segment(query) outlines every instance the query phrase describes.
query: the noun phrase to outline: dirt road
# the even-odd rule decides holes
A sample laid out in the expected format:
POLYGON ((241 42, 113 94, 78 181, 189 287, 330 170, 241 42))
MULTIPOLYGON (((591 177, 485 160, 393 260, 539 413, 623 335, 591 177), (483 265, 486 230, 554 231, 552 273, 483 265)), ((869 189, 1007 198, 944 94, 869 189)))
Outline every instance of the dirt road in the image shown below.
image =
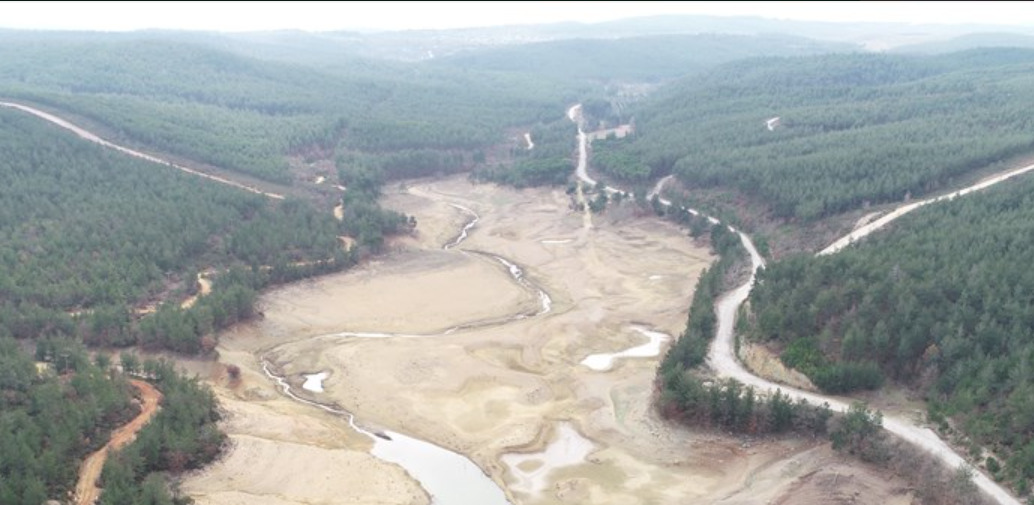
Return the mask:
POLYGON ((875 220, 861 226, 836 241, 818 253, 818 255, 826 255, 835 253, 877 230, 881 229, 892 221, 920 207, 928 204, 952 199, 972 192, 981 190, 1011 178, 1034 170, 1034 163, 1022 167, 1010 170, 991 176, 965 188, 943 195, 926 199, 903 205, 875 220))
POLYGON ((138 416, 112 433, 111 438, 107 444, 86 458, 81 467, 78 481, 75 490, 75 505, 93 505, 100 495, 101 489, 97 487, 96 483, 100 476, 105 462, 110 451, 120 449, 133 441, 138 431, 147 424, 157 411, 162 395, 153 385, 144 381, 134 379, 129 382, 140 392, 142 401, 142 410, 138 416))
MULTIPOLYGON (((715 310, 718 316, 718 328, 707 358, 708 365, 720 376, 733 378, 762 392, 780 390, 796 399, 804 399, 815 404, 828 403, 833 410, 847 412, 852 399, 816 394, 773 382, 755 375, 741 364, 734 351, 735 318, 739 308, 748 297, 757 271, 766 265, 749 236, 729 226, 730 230, 737 233, 751 260, 752 274, 746 282, 724 294, 716 304, 715 310)), ((895 219, 924 205, 956 198, 1034 170, 1034 163, 994 175, 962 189, 946 194, 906 204, 840 238, 816 255, 834 254, 856 241, 884 227, 895 219)), ((890 432, 933 454, 950 468, 969 466, 966 460, 928 428, 918 426, 907 419, 886 415, 883 426, 890 432)), ((973 475, 973 481, 982 491, 1002 505, 1019 505, 1019 501, 1006 490, 977 469, 973 475)), ((585 135, 581 128, 580 105, 568 109, 568 118, 579 123, 579 156, 576 175, 583 182, 596 184, 587 171, 587 153, 585 135)), ((658 181, 650 195, 658 195, 671 175, 658 181)), ((661 199, 661 204, 670 205, 669 201, 661 199)), ((718 221, 709 217, 713 224, 718 221)), ((696 210, 686 209, 695 214, 696 210)))
MULTIPOLYGON (((747 282, 724 294, 717 303, 718 327, 716 337, 708 355, 708 363, 718 375, 733 378, 762 392, 780 389, 794 399, 804 399, 815 404, 828 403, 833 410, 843 412, 848 410, 852 399, 821 395, 778 384, 757 376, 745 369, 734 354, 735 318, 739 308, 749 295, 757 270, 765 265, 748 235, 738 232, 752 262, 752 275, 747 282)), ((955 198, 987 187, 1015 176, 1034 170, 1034 164, 1007 171, 952 193, 904 205, 882 217, 848 234, 817 254, 822 255, 834 254, 859 239, 885 226, 895 219, 923 205, 955 198)), ((949 468, 971 466, 933 431, 902 417, 886 416, 883 425, 887 431, 924 449, 938 458, 949 468)), ((1020 501, 978 469, 974 469, 973 482, 984 492, 1002 505, 1019 505, 1020 501)))
POLYGON ((208 278, 206 276, 214 272, 201 272, 197 274, 198 292, 182 302, 180 308, 187 309, 193 306, 200 297, 206 296, 212 292, 212 281, 208 278))
POLYGON ((36 116, 72 132, 86 140, 140 159, 167 166, 216 182, 261 195, 280 200, 284 199, 283 195, 264 191, 248 185, 222 177, 206 173, 148 154, 111 142, 63 118, 26 105, 10 102, 0 102, 0 106, 16 109, 36 116))

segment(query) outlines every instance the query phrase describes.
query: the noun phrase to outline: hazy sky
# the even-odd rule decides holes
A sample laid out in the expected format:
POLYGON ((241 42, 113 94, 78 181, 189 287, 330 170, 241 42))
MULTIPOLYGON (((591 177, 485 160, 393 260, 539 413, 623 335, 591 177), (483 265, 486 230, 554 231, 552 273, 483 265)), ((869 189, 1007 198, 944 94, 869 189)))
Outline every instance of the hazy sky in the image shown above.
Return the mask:
POLYGON ((0 2, 0 27, 38 29, 67 29, 117 31, 152 28, 233 31, 288 29, 319 31, 347 29, 375 29, 392 30, 448 28, 569 21, 592 22, 639 16, 664 14, 751 15, 773 18, 839 21, 894 21, 910 23, 968 23, 1034 25, 1034 3, 1024 2, 616 2, 212 2, 8 2, 0 2))

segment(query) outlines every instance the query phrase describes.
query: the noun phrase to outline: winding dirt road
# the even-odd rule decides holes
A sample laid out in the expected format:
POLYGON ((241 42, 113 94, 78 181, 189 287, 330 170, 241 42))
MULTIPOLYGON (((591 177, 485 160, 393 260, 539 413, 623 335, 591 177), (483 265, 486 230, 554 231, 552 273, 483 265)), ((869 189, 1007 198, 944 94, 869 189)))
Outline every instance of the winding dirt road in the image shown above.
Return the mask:
POLYGON ((208 272, 199 272, 196 278, 198 289, 197 293, 196 293, 185 300, 180 305, 182 309, 190 309, 201 297, 206 296, 212 292, 212 281, 207 276, 216 272, 210 271, 208 272))
POLYGON ((75 488, 75 505, 93 505, 100 495, 101 491, 96 484, 101 474, 102 469, 110 451, 120 449, 133 441, 138 431, 146 425, 157 411, 162 395, 151 383, 134 379, 129 381, 140 393, 142 401, 142 410, 135 418, 112 433, 111 438, 108 443, 85 459, 81 467, 78 481, 75 488))
MULTIPOLYGON (((749 237, 741 232, 737 232, 751 257, 752 274, 747 282, 724 294, 715 305, 718 318, 717 335, 709 351, 707 362, 719 376, 730 377, 755 388, 758 392, 764 394, 780 390, 794 399, 803 399, 818 406, 826 402, 833 411, 846 412, 851 404, 851 399, 822 395, 771 382, 746 370, 736 357, 733 349, 735 317, 740 306, 748 297, 758 269, 765 265, 749 237)), ((916 425, 909 420, 901 417, 884 415, 883 425, 886 430, 903 439, 926 450, 937 457, 950 468, 971 467, 966 461, 930 429, 916 425)), ((1020 505, 1020 501, 980 471, 974 467, 973 481, 983 491, 1002 505, 1020 505)))
POLYGON ((67 120, 57 116, 29 106, 17 103, 0 101, 0 106, 19 110, 31 114, 72 132, 86 140, 140 159, 174 168, 199 177, 271 198, 283 200, 284 196, 280 194, 263 191, 257 188, 218 176, 206 173, 148 154, 111 142, 67 120))
MULTIPOLYGON (((741 364, 734 352, 735 320, 739 307, 748 298, 758 270, 766 265, 749 236, 730 226, 730 230, 738 234, 751 259, 751 276, 746 282, 722 295, 716 304, 715 310, 718 317, 718 325, 716 337, 709 350, 707 362, 718 376, 733 378, 752 387, 763 394, 780 390, 794 399, 803 399, 818 405, 826 403, 835 411, 847 412, 852 399, 817 394, 775 383, 755 375, 741 364)), ((950 468, 967 467, 973 468, 973 481, 979 489, 1002 505, 1021 505, 1019 500, 977 468, 973 467, 930 429, 916 425, 908 419, 885 415, 883 425, 886 430, 903 439, 930 452, 950 468)), ((906 204, 840 238, 816 255, 834 254, 856 241, 884 227, 896 219, 924 205, 948 200, 990 187, 995 184, 1034 170, 1034 163, 992 176, 967 187, 950 193, 906 204)), ((568 110, 568 117, 579 124, 579 157, 576 175, 581 181, 591 184, 597 183, 587 173, 587 136, 581 129, 580 105, 576 105, 568 110)), ((671 176, 659 180, 649 196, 658 195, 671 176)), ((660 199, 661 204, 671 205, 671 201, 660 199)), ((715 218, 707 216, 712 223, 719 223, 715 218)), ((687 209, 690 213, 699 214, 695 209, 687 209)))
MULTIPOLYGON (((707 362, 718 375, 733 378, 764 393, 780 390, 795 399, 803 399, 815 404, 828 403, 831 409, 841 412, 847 411, 852 399, 815 394, 772 382, 754 375, 743 367, 734 354, 734 331, 736 314, 740 306, 748 297, 758 269, 764 267, 764 261, 747 235, 737 231, 751 258, 752 273, 748 281, 723 295, 716 304, 718 323, 717 335, 709 351, 707 362)), ((883 425, 886 430, 934 455, 950 468, 967 467, 973 468, 973 482, 984 492, 1002 505, 1020 505, 1020 501, 977 468, 973 467, 930 429, 916 425, 908 419, 897 416, 885 416, 883 425)), ((817 254, 822 255, 834 254, 853 242, 885 226, 899 217, 926 204, 947 200, 986 188, 1015 176, 1034 170, 1034 164, 1008 171, 954 192, 901 206, 883 217, 848 234, 817 254)))

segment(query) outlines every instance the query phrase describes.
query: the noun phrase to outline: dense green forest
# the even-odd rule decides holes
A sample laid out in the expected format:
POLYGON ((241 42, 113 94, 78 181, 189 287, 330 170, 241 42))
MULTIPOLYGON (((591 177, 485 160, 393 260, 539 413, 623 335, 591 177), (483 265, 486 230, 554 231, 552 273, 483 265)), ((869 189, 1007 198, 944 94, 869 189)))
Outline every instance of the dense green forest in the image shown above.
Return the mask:
MULTIPOLYGON (((77 335, 93 345, 147 344, 196 353, 202 335, 239 318, 227 315, 242 313, 238 303, 250 298, 237 291, 257 289, 266 281, 286 280, 304 273, 347 266, 355 259, 343 251, 338 236, 347 230, 326 211, 318 211, 305 201, 278 202, 126 156, 82 140, 50 124, 20 112, 0 109, 0 299, 0 336, 31 338, 52 334, 77 335), (215 283, 220 294, 191 309, 204 312, 204 306, 225 302, 194 324, 193 338, 172 338, 168 331, 148 335, 148 323, 132 326, 134 308, 166 299, 171 302, 150 319, 160 319, 167 311, 179 312, 177 295, 192 292, 196 272, 208 269, 221 270, 235 265, 257 270, 255 276, 224 276, 215 283), (266 264, 275 267, 270 271, 258 271, 266 264)), ((376 223, 362 227, 372 236, 389 229, 376 223)))
POLYGON ((635 141, 635 137, 630 135, 623 138, 612 138, 597 140, 592 143, 592 167, 600 172, 621 182, 636 185, 644 185, 660 176, 659 168, 648 165, 645 160, 629 148, 635 141))
POLYGON ((281 183, 290 183, 286 154, 338 149, 378 152, 401 149, 472 149, 499 143, 504 127, 534 123, 557 114, 558 105, 574 100, 585 85, 529 76, 449 69, 357 59, 334 59, 342 68, 263 60, 218 49, 213 39, 195 37, 191 43, 158 35, 119 35, 0 32, 0 94, 74 113, 102 125, 119 140, 281 183))
POLYGON ((978 444, 986 446, 1005 460, 986 465, 995 476, 1010 482, 1025 495, 1034 477, 1034 403, 1032 394, 1034 351, 1034 276, 1027 264, 1034 240, 1034 179, 1027 177, 981 193, 923 208, 897 222, 892 228, 834 255, 818 257, 798 256, 776 262, 760 273, 750 299, 752 314, 747 333, 751 339, 781 345, 783 362, 804 372, 821 388, 835 393, 877 387, 886 379, 915 388, 927 398, 931 419, 943 424, 945 415, 978 444))
POLYGON ((475 180, 488 181, 519 187, 550 185, 562 185, 571 177, 577 134, 577 126, 565 117, 561 116, 551 121, 538 124, 528 131, 535 147, 529 149, 523 135, 518 138, 505 157, 500 160, 491 160, 479 165, 471 175, 475 180))
MULTIPOLYGON (((176 505, 193 502, 188 498, 179 497, 170 492, 162 474, 168 471, 175 474, 199 468, 215 459, 226 444, 226 435, 219 430, 216 423, 220 418, 216 401, 210 390, 195 379, 186 378, 176 372, 172 364, 164 361, 146 360, 140 365, 139 372, 153 379, 164 396, 163 407, 147 425, 141 429, 133 443, 108 459, 101 474, 101 484, 104 490, 98 502, 99 505, 176 505)), ((137 363, 136 359, 123 359, 123 366, 126 362, 137 363)))
MULTIPOLYGON (((132 389, 123 375, 113 372, 110 356, 98 353, 92 360, 80 343, 63 338, 47 338, 37 341, 35 359, 47 366, 38 370, 30 354, 10 338, 0 338, 0 503, 7 505, 39 505, 51 499, 64 499, 73 490, 82 458, 106 444, 112 431, 137 415, 139 408, 132 403, 132 389)), ((121 363, 126 372, 150 377, 164 396, 161 409, 146 427, 139 432, 134 442, 108 461, 102 476, 101 504, 176 504, 165 480, 155 472, 179 472, 196 468, 214 459, 224 447, 225 437, 214 424, 219 418, 213 394, 196 380, 183 377, 168 362, 149 360, 141 362, 134 354, 124 354, 121 363)))
POLYGON ((603 155, 602 166, 618 178, 633 180, 674 172, 688 188, 718 188, 764 202, 774 218, 811 220, 876 203, 892 202, 950 187, 977 170, 1034 150, 1034 58, 1034 51, 998 48, 924 57, 877 54, 856 54, 787 58, 760 58, 734 62, 664 88, 635 109, 637 140, 598 143, 593 147, 603 155), (769 131, 766 121, 777 116, 781 121, 769 131))
POLYGON ((39 505, 50 499, 63 498, 74 486, 79 465, 85 455, 101 446, 107 441, 110 431, 137 414, 130 402, 130 387, 123 378, 109 378, 104 369, 92 363, 80 344, 68 341, 48 341, 38 349, 37 358, 51 362, 51 368, 38 374, 31 356, 12 339, 0 337, 0 503, 7 505, 39 505))

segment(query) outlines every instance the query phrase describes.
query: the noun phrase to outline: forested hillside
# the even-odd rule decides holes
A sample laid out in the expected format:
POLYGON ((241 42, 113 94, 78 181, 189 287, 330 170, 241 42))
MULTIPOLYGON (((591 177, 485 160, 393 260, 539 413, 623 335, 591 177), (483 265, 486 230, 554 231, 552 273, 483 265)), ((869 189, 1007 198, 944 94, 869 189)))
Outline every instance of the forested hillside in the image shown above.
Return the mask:
MULTIPOLYGON (((436 34, 257 34, 233 36, 152 32, 117 34, 0 32, 0 98, 52 111, 117 143, 280 187, 285 201, 244 192, 97 145, 21 111, 0 107, 0 505, 39 505, 49 499, 66 499, 79 462, 136 412, 130 385, 100 349, 129 348, 213 357, 219 330, 257 315, 259 294, 271 285, 348 268, 384 246, 386 236, 411 230, 415 219, 380 207, 382 188, 392 181, 470 172, 472 179, 516 186, 563 185, 571 179, 577 127, 563 112, 580 102, 587 128, 633 122, 632 135, 593 143, 592 168, 632 189, 640 206, 656 178, 675 173, 683 187, 758 201, 777 221, 813 221, 872 204, 900 201, 956 184, 989 165, 1034 152, 1034 51, 995 49, 931 56, 850 53, 855 47, 778 35, 671 34, 657 19, 649 37, 552 40, 519 46, 465 38, 479 32, 439 34, 451 53, 443 57, 408 40, 435 42, 436 34), (403 54, 409 62, 368 59, 370 54, 403 54), (213 280, 213 292, 196 297, 200 278, 213 280), (35 346, 37 363, 25 352, 35 346)), ((931 417, 950 416, 969 434, 1007 458, 998 474, 1024 488, 1034 479, 1034 404, 1032 386, 1034 276, 1024 271, 1023 255, 1034 246, 1034 181, 924 211, 901 222, 896 231, 831 258, 794 257, 774 264, 758 278, 747 333, 784 349, 783 358, 829 392, 878 387, 887 379, 919 389, 931 400, 931 417)), ((826 432, 829 409, 760 394, 733 381, 705 381, 698 372, 715 329, 714 304, 741 253, 736 234, 683 210, 670 213, 697 238, 707 233, 720 261, 700 280, 684 334, 665 357, 657 376, 662 414, 671 418, 748 434, 826 432)), ((180 505, 165 477, 208 464, 226 444, 215 398, 200 382, 179 376, 169 362, 145 361, 126 351, 119 363, 126 372, 151 380, 164 395, 161 412, 103 469, 101 505, 180 505)), ((595 26, 623 33, 645 29, 633 22, 595 26)), ((604 191, 589 205, 597 212, 608 204, 604 191)), ((557 39, 557 26, 532 34, 557 39)), ((655 197, 653 211, 668 213, 655 197)))
POLYGON ((489 181, 519 187, 546 185, 561 185, 569 180, 572 169, 572 150, 577 134, 576 125, 564 116, 551 122, 537 125, 528 132, 535 147, 529 149, 524 138, 520 138, 510 149, 508 157, 503 160, 489 160, 471 174, 476 180, 489 181))
MULTIPOLYGON (((102 36, 4 33, 0 53, 0 96, 43 106, 115 140, 281 183, 291 183, 286 155, 337 157, 344 185, 342 221, 304 199, 275 201, 189 175, 87 142, 45 121, 16 110, 0 109, 0 352, 8 373, 0 390, 0 503, 37 505, 48 499, 66 497, 81 457, 105 443, 109 431, 133 415, 125 380, 107 375, 108 359, 101 356, 94 367, 80 344, 166 349, 189 354, 213 351, 217 330, 252 316, 259 291, 268 285, 348 267, 358 259, 356 250, 344 251, 339 235, 353 236, 363 251, 378 251, 385 235, 409 229, 411 220, 378 207, 379 187, 387 180, 470 170, 504 134, 504 127, 555 120, 575 95, 559 99, 570 87, 524 77, 448 72, 359 61, 355 71, 262 61, 177 41, 102 36), (40 376, 8 337, 37 342, 39 359, 53 364, 40 376), (214 282, 213 291, 184 308, 179 303, 196 290, 199 271, 214 282)), ((135 444, 108 462, 101 483, 105 489, 100 504, 177 503, 161 474, 197 468, 217 455, 225 438, 213 424, 218 418, 212 394, 196 382, 179 378, 167 364, 145 363, 141 368, 132 357, 122 360, 126 369, 154 378, 165 398, 162 410, 139 435, 135 444)))
POLYGON ((504 127, 533 123, 560 115, 560 105, 574 100, 581 85, 547 79, 448 69, 346 58, 324 68, 297 63, 261 60, 203 45, 204 37, 183 37, 187 42, 164 35, 113 35, 0 32, 0 96, 28 101, 82 116, 108 129, 116 139, 280 183, 291 182, 285 155, 316 150, 380 151, 403 149, 471 150, 500 142, 504 127))
POLYGON ((1003 187, 924 208, 902 219, 891 229, 832 256, 800 256, 773 263, 760 273, 750 299, 752 315, 747 333, 752 339, 779 344, 783 361, 807 374, 822 389, 836 393, 880 386, 884 378, 920 390, 928 400, 933 421, 950 416, 966 434, 1005 458, 1002 469, 989 459, 987 466, 990 472, 1013 483, 1024 495, 1034 477, 1034 377, 1030 364, 1034 361, 1034 278, 1028 265, 1034 239, 1034 179, 1026 177, 1003 187))
MULTIPOLYGON (((235 265, 257 268, 266 264, 278 267, 263 277, 279 276, 293 264, 331 260, 323 268, 341 268, 353 260, 342 251, 338 236, 344 232, 330 214, 298 201, 276 202, 94 145, 39 119, 18 111, 0 108, 0 310, 0 337, 33 338, 49 334, 77 335, 94 344, 123 345, 147 340, 157 347, 170 347, 186 352, 198 351, 200 338, 225 318, 226 307, 205 318, 180 345, 169 344, 170 332, 163 330, 161 338, 144 338, 130 326, 133 311, 150 303, 169 301, 167 310, 178 310, 178 301, 194 288, 196 272, 208 269, 219 271, 235 265)), ((215 286, 230 289, 231 275, 215 286)), ((205 303, 217 303, 219 295, 205 303)))
POLYGON ((974 33, 963 35, 946 40, 908 45, 893 48, 893 52, 907 54, 939 54, 972 49, 980 47, 1000 47, 1023 48, 1029 49, 1034 48, 1034 37, 1025 34, 1002 32, 993 32, 989 33, 974 33))
POLYGON ((1015 49, 985 49, 929 57, 861 54, 755 59, 731 63, 663 90, 636 111, 637 141, 622 145, 596 147, 607 152, 627 151, 629 158, 645 162, 643 170, 610 170, 613 177, 634 179, 647 172, 653 176, 675 173, 687 188, 719 189, 764 202, 774 218, 811 220, 878 203, 899 201, 952 186, 976 170, 1034 150, 1034 51, 1015 49), (769 129, 768 119, 779 118, 769 129))
POLYGON ((853 46, 780 35, 752 36, 717 34, 698 34, 694 35, 669 35, 638 37, 560 40, 465 51, 449 57, 436 59, 436 64, 466 69, 493 70, 529 73, 573 79, 589 78, 602 81, 618 81, 655 82, 686 76, 717 65, 738 59, 763 55, 774 56, 808 55, 853 50, 853 46))

